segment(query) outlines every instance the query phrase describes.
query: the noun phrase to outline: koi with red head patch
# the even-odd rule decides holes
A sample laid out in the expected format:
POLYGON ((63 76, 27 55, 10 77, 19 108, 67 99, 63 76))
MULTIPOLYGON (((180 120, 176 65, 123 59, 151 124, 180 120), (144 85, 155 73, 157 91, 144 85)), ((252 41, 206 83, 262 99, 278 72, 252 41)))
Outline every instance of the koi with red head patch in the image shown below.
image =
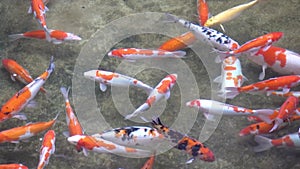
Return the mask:
POLYGON ((254 151, 257 152, 265 151, 273 147, 290 147, 294 148, 296 147, 300 147, 300 139, 298 133, 297 131, 297 133, 289 134, 277 139, 271 139, 258 135, 255 136, 255 140, 258 144, 258 146, 254 147, 254 151))
POLYGON ((129 119, 136 116, 146 110, 150 108, 153 104, 157 102, 162 98, 164 97, 166 100, 169 99, 170 95, 170 90, 172 89, 176 82, 177 78, 177 74, 169 74, 171 75, 167 75, 164 79, 163 78, 160 82, 152 91, 148 97, 145 103, 143 104, 133 112, 133 113, 126 116, 125 119, 129 119))
POLYGON ((195 35, 191 32, 187 32, 179 36, 172 38, 165 42, 158 48, 159 50, 172 51, 177 51, 185 48, 189 46, 195 42, 196 40, 196 39, 195 35))
MULTIPOLYGON (((27 70, 25 69, 15 61, 11 59, 2 59, 2 64, 5 68, 11 75, 11 78, 14 82, 16 78, 17 79, 24 84, 28 84, 32 82, 33 80, 33 79, 27 70)), ((42 87, 41 86, 41 91, 46 92, 46 90, 42 87)))
POLYGON ((205 26, 204 25, 208 19, 209 17, 209 12, 208 3, 207 5, 206 0, 197 0, 197 7, 198 17, 199 23, 201 26, 205 26))
POLYGON ((112 142, 99 138, 95 138, 91 136, 85 135, 77 135, 67 138, 70 143, 83 148, 83 152, 86 157, 88 154, 88 150, 91 151, 99 153, 113 153, 119 155, 123 155, 135 157, 143 157, 150 156, 151 152, 146 150, 138 149, 124 146, 116 144, 112 142))
POLYGON ((0 164, 0 168, 3 169, 28 169, 28 167, 23 165, 24 164, 0 164))
POLYGON ((136 59, 159 58, 183 58, 186 54, 186 52, 184 51, 174 51, 156 50, 146 49, 128 48, 118 48, 120 49, 115 49, 109 52, 107 56, 114 57, 130 60, 128 61, 135 61, 136 59))
MULTIPOLYGON (((67 41, 78 41, 82 39, 78 36, 71 33, 66 32, 58 30, 51 30, 49 29, 50 36, 51 40, 50 41, 54 44, 60 44, 67 41)), ((25 33, 9 35, 9 37, 11 40, 15 40, 23 38, 41 39, 46 39, 46 34, 44 30, 34 30, 36 31, 25 32, 25 33)))
POLYGON ((89 78, 87 79, 93 80, 97 82, 99 82, 100 90, 102 91, 106 91, 107 87, 106 85, 117 86, 123 87, 134 86, 138 87, 146 91, 147 93, 148 94, 152 92, 153 88, 143 82, 128 76, 123 75, 118 73, 101 70, 89 70, 91 71, 84 72, 84 77, 89 78))
POLYGON ((262 66, 262 71, 259 76, 260 80, 264 79, 265 75, 265 70, 268 66, 269 67, 276 72, 287 75, 294 74, 300 74, 300 56, 299 54, 294 52, 287 49, 282 48, 270 45, 270 46, 263 48, 262 48, 257 51, 253 52, 247 56, 248 59, 256 63, 257 64, 262 66))
MULTIPOLYGON (((275 123, 273 127, 270 131, 271 132, 272 132, 278 128, 280 124, 282 124, 284 120, 286 120, 290 118, 294 113, 297 109, 299 103, 299 99, 297 97, 293 96, 289 96, 286 100, 282 105, 279 110, 279 112, 276 118, 274 119, 275 123)), ((299 112, 295 112, 298 114, 300 114, 299 112)))
POLYGON ((24 126, 14 128, 10 129, 0 132, 0 143, 9 142, 13 143, 17 143, 21 140, 24 140, 36 135, 41 132, 46 130, 53 126, 57 119, 58 115, 52 120, 47 122, 44 122, 30 123, 24 126))
POLYGON ((160 132, 173 143, 175 148, 186 151, 188 154, 192 156, 193 157, 186 162, 186 163, 190 163, 197 157, 204 161, 211 162, 213 162, 215 159, 213 152, 207 147, 204 144, 197 140, 187 136, 177 131, 173 130, 162 124, 159 118, 152 120, 152 124, 154 128, 155 128, 160 132))
POLYGON ((289 92, 290 88, 295 86, 299 84, 297 83, 300 83, 300 76, 298 75, 290 75, 288 76, 284 76, 273 78, 272 78, 262 81, 252 84, 245 86, 234 88, 236 87, 228 87, 225 89, 229 91, 227 92, 226 93, 226 98, 230 98, 231 99, 238 95, 240 93, 244 92, 248 93, 261 91, 263 92, 267 92, 267 95, 271 94, 274 91, 278 90, 282 90, 284 94, 288 92, 289 92))
POLYGON ((51 154, 54 154, 55 150, 55 134, 54 130, 49 130, 44 136, 42 145, 40 151, 39 163, 38 164, 37 169, 42 169, 48 164, 51 154))
POLYGON ((49 41, 51 41, 50 32, 47 27, 46 22, 46 11, 49 11, 49 9, 45 6, 43 1, 41 0, 31 0, 31 5, 28 11, 28 13, 33 13, 35 18, 36 18, 41 26, 44 30, 46 35, 46 39, 49 41))
POLYGON ((141 169, 152 169, 155 161, 155 155, 152 155, 145 163, 141 169))
MULTIPOLYGON (((0 110, 0 122, 2 122, 14 116, 16 117, 21 110, 34 98, 40 89, 54 70, 55 66, 54 64, 53 57, 51 57, 50 64, 47 70, 42 74, 31 82, 18 92, 4 104, 2 106, 0 110)), ((22 119, 23 119, 27 117, 22 117, 22 119)))
POLYGON ((205 117, 210 120, 214 120, 214 115, 223 115, 227 116, 238 115, 254 115, 259 117, 263 119, 268 122, 271 122, 270 118, 269 120, 269 115, 273 114, 274 110, 272 109, 262 109, 254 110, 241 107, 223 103, 218 101, 201 99, 197 99, 186 103, 186 106, 193 107, 194 107, 204 112, 205 117))

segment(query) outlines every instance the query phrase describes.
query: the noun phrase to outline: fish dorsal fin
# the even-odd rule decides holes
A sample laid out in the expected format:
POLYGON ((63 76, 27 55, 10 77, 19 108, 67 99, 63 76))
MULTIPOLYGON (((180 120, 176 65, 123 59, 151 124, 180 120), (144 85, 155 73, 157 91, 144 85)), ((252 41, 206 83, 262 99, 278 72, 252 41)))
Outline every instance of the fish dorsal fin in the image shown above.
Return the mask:
POLYGON ((104 92, 105 91, 107 90, 107 86, 105 84, 101 83, 99 83, 100 87, 100 90, 104 92))

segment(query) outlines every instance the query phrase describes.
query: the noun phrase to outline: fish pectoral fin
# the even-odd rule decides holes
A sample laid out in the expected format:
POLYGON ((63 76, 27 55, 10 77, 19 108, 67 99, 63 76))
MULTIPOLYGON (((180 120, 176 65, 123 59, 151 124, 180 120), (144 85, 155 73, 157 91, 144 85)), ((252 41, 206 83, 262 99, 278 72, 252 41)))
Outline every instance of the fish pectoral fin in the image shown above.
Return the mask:
POLYGON ((192 157, 186 161, 186 164, 188 164, 192 163, 195 159, 195 157, 192 157))
POLYGON ((69 131, 64 131, 63 134, 65 137, 70 137, 70 135, 69 131))
POLYGON ((45 7, 45 11, 49 11, 49 9, 46 5, 45 7))
POLYGON ((100 90, 104 92, 106 91, 107 87, 105 84, 101 83, 99 83, 100 87, 100 90))
POLYGON ((264 63, 262 66, 262 71, 259 75, 259 80, 263 80, 265 76, 265 70, 267 67, 266 63, 265 65, 264 63))
POLYGON ((221 23, 220 26, 223 32, 225 33, 226 32, 224 27, 221 23))
POLYGON ((203 113, 206 119, 212 121, 214 121, 215 120, 214 115, 208 112, 205 112, 203 113))
POLYGON ((168 100, 170 97, 170 90, 168 90, 165 94, 165 100, 168 100))
POLYGON ((222 76, 221 75, 217 77, 216 77, 213 82, 218 83, 222 83, 222 76))
POLYGON ((10 143, 12 143, 17 144, 21 142, 19 141, 10 141, 10 143))
POLYGON ((290 88, 283 88, 282 90, 283 94, 285 94, 289 92, 290 90, 290 88))
POLYGON ((25 114, 19 112, 19 113, 16 114, 11 117, 14 118, 21 120, 27 120, 27 118, 25 114))
POLYGON ((62 44, 62 41, 58 40, 52 40, 52 43, 56 45, 61 44, 62 44))
POLYGON ((15 74, 11 74, 10 78, 11 76, 11 80, 15 82, 16 81, 15 77, 18 75, 15 74))
POLYGON ((35 100, 30 100, 26 106, 28 108, 36 108, 38 104, 35 100))
POLYGON ((29 15, 31 12, 32 14, 32 7, 30 6, 28 10, 29 15))
POLYGON ((86 148, 82 147, 83 153, 85 156, 88 156, 88 150, 86 148))

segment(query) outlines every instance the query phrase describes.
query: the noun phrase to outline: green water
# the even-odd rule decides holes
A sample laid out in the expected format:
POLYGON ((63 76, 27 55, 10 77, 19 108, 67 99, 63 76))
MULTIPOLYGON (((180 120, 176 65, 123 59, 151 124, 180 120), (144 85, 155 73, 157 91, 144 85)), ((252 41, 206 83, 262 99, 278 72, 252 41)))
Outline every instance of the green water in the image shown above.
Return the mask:
MULTIPOLYGON (((0 48, 0 57, 13 59, 28 70, 33 77, 37 77, 47 68, 51 55, 55 57, 56 69, 44 86, 51 95, 47 97, 40 92, 36 97, 38 108, 26 108, 23 112, 29 117, 26 123, 12 118, 0 124, 0 130, 3 130, 23 125, 28 122, 47 121, 55 117, 58 112, 62 112, 53 128, 57 134, 55 155, 52 155, 46 168, 53 169, 57 168, 112 169, 120 168, 131 169, 141 168, 146 159, 133 159, 107 154, 90 153, 88 157, 76 152, 73 146, 68 143, 62 133, 67 130, 64 111, 64 100, 59 90, 60 86, 72 86, 73 78, 82 78, 82 74, 74 70, 74 66, 78 64, 78 60, 81 49, 85 48, 91 38, 96 36, 96 31, 103 29, 108 24, 124 16, 137 13, 152 12, 170 13, 192 21, 197 22, 196 0, 166 0, 162 1, 152 0, 145 1, 139 0, 92 0, 82 0, 78 1, 66 0, 51 0, 48 5, 47 20, 48 27, 52 29, 59 29, 79 35, 83 40, 79 42, 54 45, 45 41, 25 39, 9 42, 6 35, 39 29, 37 21, 27 12, 30 2, 26 0, 1 0, 0 5, 0 35, 1 39, 0 48)), ((205 143, 215 153, 216 161, 212 163, 195 160, 192 164, 186 165, 186 161, 189 157, 183 152, 173 149, 157 156, 154 168, 171 168, 214 169, 218 168, 239 169, 252 169, 263 168, 281 169, 298 168, 299 151, 291 149, 274 149, 260 153, 253 153, 252 148, 255 144, 252 137, 239 138, 238 131, 249 124, 245 117, 223 117, 217 129, 205 143)), ((284 32, 284 37, 276 45, 299 53, 300 4, 298 0, 267 0, 246 11, 236 19, 224 25, 227 34, 241 44, 267 32, 280 31, 284 32)), ((33 169, 38 164, 40 143, 43 133, 19 144, 4 143, 0 145, 0 163, 22 163, 33 169)), ((107 123, 112 127, 119 127, 133 125, 147 125, 123 120, 123 116, 131 112, 118 112, 112 99, 110 87, 106 92, 100 92, 97 83, 92 91, 96 96, 96 103, 107 123)), ((197 81, 198 89, 189 88, 189 91, 207 99, 211 98, 211 85, 209 75, 203 63, 192 50, 186 48, 187 58, 183 59, 190 69, 197 81)), ((108 39, 98 39, 98 45, 103 46, 105 51, 111 48, 124 47, 149 48, 156 48, 169 37, 153 33, 145 33, 146 34, 132 36, 116 42, 114 46, 106 46, 108 39)), ((261 108, 277 108, 284 102, 283 98, 259 95, 242 94, 228 103, 254 109, 261 108)), ((171 125, 177 117, 186 100, 181 101, 183 88, 179 85, 175 85, 171 92, 171 96, 161 117, 166 124, 171 125)), ((5 103, 12 95, 23 87, 22 83, 12 81, 5 69, 0 68, 0 102, 5 103)), ((152 86, 156 85, 167 73, 163 70, 148 68, 136 74, 136 78, 152 86)), ((250 80, 244 83, 249 84, 257 81, 261 68, 245 58, 241 58, 244 75, 250 80)), ((207 0, 212 15, 234 6, 246 2, 241 0, 224 1, 220 0, 207 0)), ((113 58, 109 58, 103 53, 97 53, 104 58, 100 62, 98 58, 93 62, 97 67, 91 66, 91 69, 99 68, 112 71, 117 69, 121 61, 113 58)), ((144 102, 147 96, 142 90, 130 88, 129 95, 133 106, 137 107, 144 102)), ((204 123, 204 116, 200 112, 195 122, 185 126, 192 126, 188 135, 198 138, 204 123)), ((92 122, 97 120, 93 115, 93 109, 79 107, 76 111, 82 119, 90 118, 92 122)), ((98 127, 83 120, 86 132, 90 134, 107 129, 104 124, 98 127)), ((298 130, 297 123, 270 136, 278 137, 298 130)), ((148 21, 133 21, 128 30, 144 25, 148 21)), ((73 95, 71 101, 84 103, 90 100, 78 100, 79 95, 73 95)), ((272 71, 268 69, 266 78, 279 76, 272 71)), ((175 71, 179 61, 169 60, 175 71)), ((130 66, 140 68, 138 63, 125 63, 130 66)), ((182 131, 190 130, 180 126, 173 126, 182 131)), ((180 76, 181 80, 188 82, 192 80, 180 76)), ((128 75, 133 72, 120 72, 128 75)), ((173 27, 181 27, 177 23, 173 27)), ((190 122, 182 121, 182 124, 190 122)), ((112 33, 115 28, 111 27, 112 33)), ((84 88, 89 86, 80 86, 84 88)))

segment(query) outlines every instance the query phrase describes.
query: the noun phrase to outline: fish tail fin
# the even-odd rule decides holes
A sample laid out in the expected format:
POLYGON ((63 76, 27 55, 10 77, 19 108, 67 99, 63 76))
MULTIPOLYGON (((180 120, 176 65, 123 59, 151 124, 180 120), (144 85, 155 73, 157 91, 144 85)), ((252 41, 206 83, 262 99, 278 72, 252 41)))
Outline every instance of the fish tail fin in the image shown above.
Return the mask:
POLYGON ((180 58, 184 58, 184 57, 186 54, 186 52, 184 51, 174 51, 173 53, 176 57, 180 58))
POLYGON ((151 125, 160 132, 166 132, 168 129, 168 127, 163 124, 162 123, 159 117, 156 117, 152 118, 152 120, 151 125))
POLYGON ((258 109, 260 110, 256 110, 257 114, 258 114, 257 116, 263 121, 269 124, 273 123, 272 122, 272 121, 269 116, 273 114, 274 112, 274 110, 270 109, 258 109))
POLYGON ((125 116, 125 120, 127 120, 131 118, 136 116, 149 108, 149 105, 146 103, 145 103, 138 108, 132 113, 128 115, 125 116))
POLYGON ((56 121, 58 117, 61 113, 62 112, 58 112, 54 119, 52 119, 56 121))
POLYGON ((234 87, 226 87, 225 90, 226 90, 225 97, 226 98, 232 99, 238 95, 240 93, 238 89, 240 88, 234 87))
POLYGON ((215 59, 215 62, 218 63, 219 63, 226 59, 230 54, 230 52, 226 51, 221 51, 215 48, 214 47, 212 52, 215 53, 217 53, 217 55, 215 59))
POLYGON ((69 86, 68 89, 65 87, 61 87, 60 90, 66 101, 67 99, 68 101, 68 96, 70 88, 69 86))
POLYGON ((276 130, 277 129, 279 129, 277 128, 281 125, 279 124, 282 124, 283 120, 278 118, 277 117, 274 121, 274 125, 270 131, 268 132, 270 133, 276 130))
POLYGON ((49 66, 47 70, 50 74, 54 71, 55 67, 54 61, 54 57, 52 55, 51 57, 49 66))
POLYGON ((43 28, 45 32, 46 38, 47 41, 50 42, 51 42, 51 38, 50 31, 45 25, 43 28))
POLYGON ((153 88, 151 87, 148 87, 144 88, 144 89, 149 96, 150 94, 153 90, 153 88))
POLYGON ((256 146, 252 149, 256 152, 260 152, 265 151, 273 147, 272 143, 271 142, 272 140, 268 138, 258 135, 256 135, 254 139, 258 144, 258 146, 256 146))
POLYGON ((8 35, 8 36, 10 40, 10 41, 14 41, 20 39, 24 37, 23 34, 11 34, 13 35, 8 35))
POLYGON ((166 13, 165 16, 164 22, 169 22, 174 23, 178 22, 179 19, 175 16, 168 13, 166 13))

